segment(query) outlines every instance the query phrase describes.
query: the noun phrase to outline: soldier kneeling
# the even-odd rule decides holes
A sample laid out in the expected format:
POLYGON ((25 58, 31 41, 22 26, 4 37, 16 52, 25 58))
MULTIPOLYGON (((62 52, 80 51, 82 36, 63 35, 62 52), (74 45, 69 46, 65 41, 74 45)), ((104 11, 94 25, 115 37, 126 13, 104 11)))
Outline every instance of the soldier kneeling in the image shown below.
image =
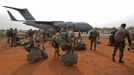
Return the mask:
POLYGON ((77 50, 86 50, 86 45, 82 40, 82 38, 77 37, 75 41, 75 46, 73 47, 77 50))

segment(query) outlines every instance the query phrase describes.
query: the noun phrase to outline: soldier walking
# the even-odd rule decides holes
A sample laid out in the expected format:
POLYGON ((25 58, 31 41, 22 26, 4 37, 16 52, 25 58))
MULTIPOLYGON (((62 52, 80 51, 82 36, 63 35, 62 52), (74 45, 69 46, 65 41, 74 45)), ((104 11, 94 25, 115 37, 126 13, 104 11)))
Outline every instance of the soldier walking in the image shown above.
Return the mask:
POLYGON ((125 29, 126 25, 127 24, 123 23, 120 28, 119 28, 115 34, 115 38, 114 36, 115 42, 113 51, 112 58, 113 62, 115 62, 115 56, 118 49, 119 47, 119 63, 124 63, 123 59, 123 55, 125 46, 125 40, 126 36, 129 44, 129 46, 131 46, 131 42, 132 42, 130 38, 130 34, 128 30, 125 29))

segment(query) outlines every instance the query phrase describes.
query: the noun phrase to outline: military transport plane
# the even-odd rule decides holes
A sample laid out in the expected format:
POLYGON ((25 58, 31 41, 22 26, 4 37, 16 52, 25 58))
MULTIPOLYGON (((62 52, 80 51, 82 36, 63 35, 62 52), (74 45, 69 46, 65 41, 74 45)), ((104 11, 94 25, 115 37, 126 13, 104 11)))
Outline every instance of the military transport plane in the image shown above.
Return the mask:
POLYGON ((92 26, 86 23, 82 22, 71 22, 57 21, 36 21, 35 19, 28 10, 29 9, 23 8, 24 9, 12 7, 7 6, 3 6, 3 7, 15 10, 19 12, 24 18, 26 20, 18 20, 12 15, 10 11, 7 10, 8 13, 12 21, 19 21, 24 23, 22 24, 24 24, 38 28, 42 29, 57 28, 61 28, 59 29, 63 28, 61 29, 65 30, 69 28, 74 28, 75 33, 76 32, 80 31, 81 32, 88 32, 91 28, 92 30, 92 26))

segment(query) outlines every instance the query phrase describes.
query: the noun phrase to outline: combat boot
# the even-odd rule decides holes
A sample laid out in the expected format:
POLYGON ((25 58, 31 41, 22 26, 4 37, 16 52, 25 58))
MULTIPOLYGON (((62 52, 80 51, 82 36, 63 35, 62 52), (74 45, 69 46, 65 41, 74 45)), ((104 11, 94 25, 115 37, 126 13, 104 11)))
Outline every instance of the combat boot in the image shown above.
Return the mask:
POLYGON ((126 63, 121 59, 123 58, 119 58, 119 63, 126 63))
POLYGON ((126 63, 122 60, 119 60, 119 63, 126 63))
POLYGON ((120 54, 119 59, 119 63, 124 63, 123 59, 122 61, 123 57, 123 54, 120 54))

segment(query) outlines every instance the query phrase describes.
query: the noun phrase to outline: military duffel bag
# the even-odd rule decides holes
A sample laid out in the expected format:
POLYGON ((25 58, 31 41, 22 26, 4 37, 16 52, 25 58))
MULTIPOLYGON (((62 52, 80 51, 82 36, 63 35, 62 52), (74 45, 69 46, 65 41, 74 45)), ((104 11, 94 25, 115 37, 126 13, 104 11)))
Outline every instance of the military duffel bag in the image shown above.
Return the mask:
POLYGON ((32 49, 30 45, 30 44, 26 45, 25 44, 24 49, 28 52, 30 52, 31 48, 32 49))
POLYGON ((81 42, 77 44, 76 43, 75 49, 78 50, 86 50, 86 44, 81 42))
POLYGON ((71 51, 70 51, 65 54, 61 56, 61 60, 66 66, 70 66, 74 64, 77 64, 78 58, 77 54, 75 54, 71 51))
POLYGON ((64 42, 60 44, 62 50, 64 51, 68 51, 72 49, 72 47, 70 43, 64 42))
POLYGON ((44 51, 39 48, 33 48, 29 51, 31 52, 27 55, 27 60, 30 64, 36 62, 42 58, 47 59, 48 57, 48 56, 47 52, 44 51))

